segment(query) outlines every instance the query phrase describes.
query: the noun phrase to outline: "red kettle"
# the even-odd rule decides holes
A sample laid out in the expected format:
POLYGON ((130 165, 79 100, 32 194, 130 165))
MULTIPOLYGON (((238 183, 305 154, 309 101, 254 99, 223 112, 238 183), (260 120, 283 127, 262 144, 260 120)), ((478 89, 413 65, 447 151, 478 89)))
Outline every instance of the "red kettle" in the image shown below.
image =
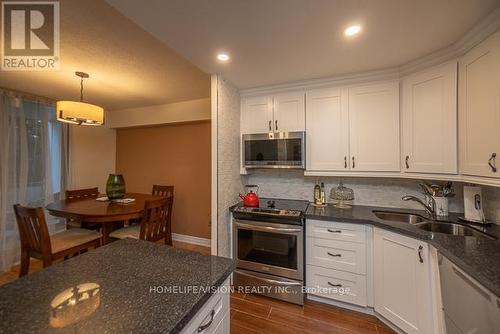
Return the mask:
POLYGON ((246 185, 245 187, 248 191, 246 195, 239 194, 239 195, 242 199, 245 207, 259 207, 259 198, 257 194, 258 189, 258 185, 246 185), (253 190, 251 189, 255 189, 255 193, 253 190))

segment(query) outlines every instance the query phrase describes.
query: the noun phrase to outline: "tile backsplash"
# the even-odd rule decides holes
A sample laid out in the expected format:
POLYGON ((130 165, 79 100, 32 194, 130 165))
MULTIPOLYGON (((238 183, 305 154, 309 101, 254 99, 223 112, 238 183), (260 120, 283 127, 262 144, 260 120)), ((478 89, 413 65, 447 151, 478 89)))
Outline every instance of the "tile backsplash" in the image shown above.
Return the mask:
MULTIPOLYGON (((378 178, 330 177, 307 177, 303 175, 303 171, 295 170, 256 170, 246 177, 246 183, 259 185, 259 196, 264 197, 296 199, 313 201, 313 189, 317 180, 325 183, 325 189, 328 198, 332 188, 337 187, 339 180, 343 181, 345 186, 354 189, 354 204, 398 208, 422 209, 417 203, 409 201, 402 201, 401 197, 405 195, 413 195, 423 197, 418 186, 419 180, 378 178)), ((483 186, 483 191, 485 215, 490 220, 500 222, 500 188, 483 186)), ((450 212, 463 212, 463 183, 457 182, 453 184, 456 196, 450 199, 449 206, 450 212)))

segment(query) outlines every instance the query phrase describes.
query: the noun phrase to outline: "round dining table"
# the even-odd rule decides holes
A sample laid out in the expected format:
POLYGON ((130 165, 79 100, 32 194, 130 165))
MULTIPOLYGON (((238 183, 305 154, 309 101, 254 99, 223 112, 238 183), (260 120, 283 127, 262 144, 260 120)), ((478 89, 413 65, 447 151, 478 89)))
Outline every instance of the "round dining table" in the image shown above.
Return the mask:
POLYGON ((95 198, 67 200, 69 199, 58 200, 46 206, 47 211, 53 216, 69 219, 79 222, 102 224, 101 230, 103 237, 102 243, 106 244, 110 242, 109 234, 117 227, 117 224, 123 224, 123 222, 133 219, 141 218, 144 209, 145 201, 162 198, 151 194, 131 193, 127 193, 124 198, 132 198, 136 200, 127 204, 111 201, 100 201, 95 198))

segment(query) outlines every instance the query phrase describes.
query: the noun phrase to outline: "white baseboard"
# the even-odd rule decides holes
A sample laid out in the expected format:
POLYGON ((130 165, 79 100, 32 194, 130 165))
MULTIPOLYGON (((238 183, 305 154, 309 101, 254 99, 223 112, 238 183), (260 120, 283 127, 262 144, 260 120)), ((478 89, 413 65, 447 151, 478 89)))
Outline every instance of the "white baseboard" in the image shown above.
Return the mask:
POLYGON ((182 234, 172 233, 172 239, 175 241, 198 245, 208 247, 212 246, 211 245, 211 240, 209 239, 203 238, 187 235, 182 234))

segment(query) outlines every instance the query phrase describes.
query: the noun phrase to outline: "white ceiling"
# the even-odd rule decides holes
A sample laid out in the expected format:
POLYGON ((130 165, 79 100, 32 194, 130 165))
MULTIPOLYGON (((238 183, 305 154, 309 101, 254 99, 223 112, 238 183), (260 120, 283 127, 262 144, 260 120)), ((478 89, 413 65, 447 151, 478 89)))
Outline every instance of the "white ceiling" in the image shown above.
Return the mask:
POLYGON ((90 78, 85 81, 85 98, 88 102, 102 105, 109 110, 155 105, 201 98, 210 97, 210 76, 137 25, 103 0, 60 0, 60 57, 61 67, 60 71, 22 72, 0 72, 0 87, 8 88, 55 99, 79 99, 79 79, 74 74, 75 70, 90 73, 90 78))
POLYGON ((220 73, 240 88, 246 88, 385 68, 400 65, 450 45, 462 36, 478 22, 500 4, 500 0, 167 0, 150 0, 146 1, 126 0, 106 0, 146 30, 208 73, 220 73), (344 27, 356 22, 363 26, 362 34, 348 41, 342 34, 344 27), (224 64, 218 63, 214 56, 220 51, 227 51, 231 56, 231 62, 224 64))

